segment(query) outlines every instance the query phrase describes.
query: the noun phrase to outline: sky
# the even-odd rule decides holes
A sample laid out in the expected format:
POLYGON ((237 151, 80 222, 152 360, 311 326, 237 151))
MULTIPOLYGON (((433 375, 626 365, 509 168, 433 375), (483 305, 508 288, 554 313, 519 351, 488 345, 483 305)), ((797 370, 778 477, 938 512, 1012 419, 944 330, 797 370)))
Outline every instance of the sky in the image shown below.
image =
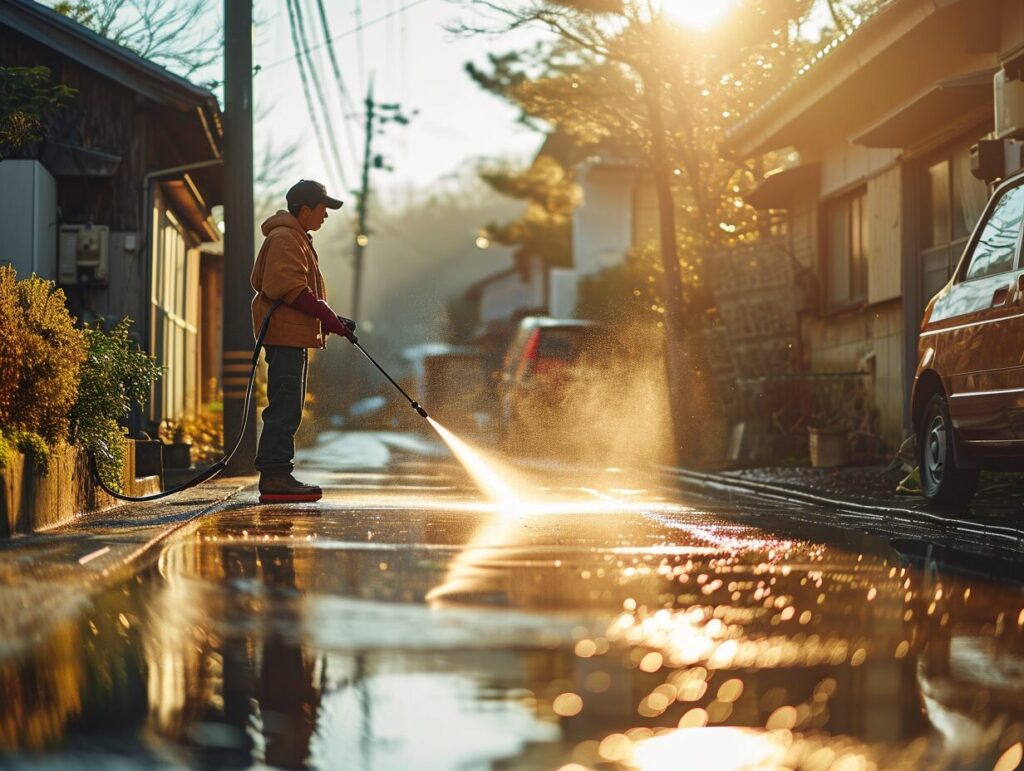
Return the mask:
MULTIPOLYGON (((374 145, 394 172, 374 171, 373 182, 387 198, 409 188, 428 189, 476 157, 530 158, 543 138, 516 123, 517 114, 510 106, 476 86, 463 70, 467 61, 485 62, 488 51, 501 52, 534 39, 534 33, 499 38, 454 36, 444 25, 468 13, 465 5, 442 0, 323 0, 339 66, 349 97, 347 102, 337 98, 338 90, 326 47, 311 51, 342 160, 348 190, 358 187, 364 132, 363 98, 372 75, 377 102, 399 102, 407 115, 417 111, 408 127, 390 123, 374 145), (360 9, 364 30, 355 33, 360 9)), ((254 64, 261 67, 253 82, 258 116, 254 138, 257 149, 269 141, 279 146, 296 139, 302 144, 291 176, 315 178, 328 185, 329 190, 344 190, 341 178, 332 169, 329 150, 322 146, 310 121, 291 35, 286 2, 264 0, 255 4, 258 24, 254 44, 254 64)), ((325 40, 315 0, 300 0, 309 45, 314 46, 325 40)), ((310 84, 313 100, 317 100, 315 88, 310 84)), ((348 191, 339 196, 351 200, 348 191)))

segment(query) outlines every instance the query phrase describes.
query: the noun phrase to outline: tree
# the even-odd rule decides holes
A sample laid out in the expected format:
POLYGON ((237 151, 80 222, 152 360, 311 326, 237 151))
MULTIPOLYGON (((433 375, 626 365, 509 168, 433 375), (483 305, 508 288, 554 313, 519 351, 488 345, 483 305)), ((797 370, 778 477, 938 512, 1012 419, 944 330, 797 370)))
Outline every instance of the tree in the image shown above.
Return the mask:
POLYGON ((51 71, 45 66, 30 67, 0 67, 0 160, 17 154, 29 145, 42 139, 50 120, 69 103, 76 90, 61 84, 51 85, 51 71))
MULTIPOLYGON (((584 148, 614 141, 643 160, 657 195, 659 271, 667 373, 676 405, 688 404, 683 384, 702 376, 699 328, 701 292, 692 292, 689 303, 684 296, 684 279, 699 285, 701 259, 712 250, 738 238, 753 237, 755 216, 738 195, 753 179, 746 161, 724 159, 717 149, 728 125, 754 108, 758 96, 792 69, 788 65, 802 50, 803 44, 791 34, 790 20, 804 17, 812 0, 749 0, 735 6, 728 21, 729 39, 697 34, 672 23, 663 4, 644 0, 532 0, 509 7, 489 0, 469 0, 471 5, 491 14, 483 25, 460 25, 458 29, 466 34, 505 32, 533 24, 553 33, 552 41, 522 52, 490 57, 490 72, 469 71, 477 82, 521 107, 523 123, 555 126, 584 148), (694 275, 684 276, 684 266, 694 275)), ((690 432, 697 415, 687 416, 681 408, 673 417, 677 442, 690 432)))
POLYGON ((571 220, 573 211, 579 203, 580 193, 563 166, 553 156, 541 154, 525 169, 510 168, 508 164, 492 165, 481 169, 480 177, 496 192, 514 199, 526 201, 525 212, 520 218, 502 223, 489 223, 483 231, 489 240, 502 245, 517 247, 517 258, 538 257, 551 267, 569 267, 571 252, 571 220))
POLYGON ((221 55, 221 28, 219 23, 206 30, 197 30, 197 21, 207 16, 211 4, 200 0, 62 0, 54 4, 54 10, 87 27, 103 37, 187 78, 217 61, 221 55))

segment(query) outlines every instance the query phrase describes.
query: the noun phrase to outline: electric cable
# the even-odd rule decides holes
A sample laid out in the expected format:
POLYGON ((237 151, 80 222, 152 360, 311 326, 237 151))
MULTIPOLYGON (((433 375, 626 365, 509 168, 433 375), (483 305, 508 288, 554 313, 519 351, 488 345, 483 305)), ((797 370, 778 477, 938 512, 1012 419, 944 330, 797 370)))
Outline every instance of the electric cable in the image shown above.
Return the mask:
MULTIPOLYGON (((314 105, 305 68, 305 60, 302 56, 297 54, 299 74, 311 122, 313 123, 314 131, 321 146, 327 145, 324 132, 314 105)), ((298 35, 294 13, 293 0, 286 0, 289 19, 289 23, 293 45, 296 52, 301 51, 301 45, 298 35)), ((340 180, 346 190, 347 188, 344 178, 343 170, 336 170, 341 176, 340 180)))
MULTIPOLYGON (((395 10, 369 20, 362 24, 337 35, 330 39, 335 42, 343 38, 348 37, 383 21, 396 14, 428 2, 430 0, 413 0, 395 10)), ((258 65, 260 72, 279 66, 296 58, 300 55, 300 51, 295 54, 278 60, 265 65, 258 65)), ((317 50, 326 44, 318 44, 309 47, 309 51, 317 50)))
MULTIPOLYGON (((328 57, 339 92, 343 116, 356 112, 343 77, 331 36, 329 22, 325 10, 323 0, 316 0, 317 9, 324 34, 328 57)), ((349 122, 346 118, 342 122, 349 157, 358 159, 358 153, 349 122)), ((357 160, 354 165, 358 166, 357 160)))
POLYGON ((323 92, 314 62, 311 53, 308 49, 308 42, 301 0, 292 0, 298 34, 303 47, 306 51, 305 58, 309 75, 315 90, 319 106, 326 125, 327 143, 341 178, 342 189, 348 190, 347 176, 334 133, 331 129, 332 123, 330 117, 328 104, 323 92))
MULTIPOLYGON (((366 81, 365 64, 364 39, 362 34, 364 26, 362 19, 362 7, 361 0, 355 0, 356 36, 357 60, 360 86, 366 81)), ((384 18, 389 18, 391 14, 385 14, 384 18)))

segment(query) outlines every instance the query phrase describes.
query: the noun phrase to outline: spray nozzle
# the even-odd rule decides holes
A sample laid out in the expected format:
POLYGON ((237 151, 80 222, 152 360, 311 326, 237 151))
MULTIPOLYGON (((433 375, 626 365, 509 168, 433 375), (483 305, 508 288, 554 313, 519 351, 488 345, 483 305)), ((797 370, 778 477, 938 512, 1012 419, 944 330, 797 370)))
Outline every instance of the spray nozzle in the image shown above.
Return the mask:
POLYGON ((427 411, 417 402, 411 400, 411 406, 418 414, 424 418, 429 418, 427 411))

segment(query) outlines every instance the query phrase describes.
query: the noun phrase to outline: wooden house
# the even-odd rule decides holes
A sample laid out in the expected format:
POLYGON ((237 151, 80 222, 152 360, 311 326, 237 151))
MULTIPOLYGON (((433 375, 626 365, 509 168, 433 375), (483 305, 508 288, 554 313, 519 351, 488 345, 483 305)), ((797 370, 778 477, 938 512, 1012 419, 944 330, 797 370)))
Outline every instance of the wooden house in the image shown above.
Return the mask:
POLYGON ((48 128, 42 141, 22 149, 17 158, 0 161, 0 195, 5 203, 0 218, 0 259, 15 264, 21 274, 32 272, 57 281, 67 293, 72 312, 84 322, 103 319, 109 324, 130 316, 140 343, 167 369, 154 392, 148 415, 149 425, 197 411, 203 402, 216 397, 211 385, 219 379, 223 274, 219 232, 211 210, 223 200, 223 138, 221 110, 214 95, 32 0, 0 1, 0 67, 48 67, 53 81, 75 89, 74 97, 48 128))
POLYGON ((784 212, 786 248, 803 270, 815 277, 816 298, 798 313, 799 335, 804 367, 811 372, 865 372, 881 435, 894 447, 909 429, 909 388, 914 369, 918 325, 926 301, 947 281, 987 198, 987 184, 972 173, 972 148, 984 139, 1006 140, 1024 134, 1024 5, 1018 0, 891 0, 880 4, 816 54, 780 92, 766 95, 762 104, 728 134, 729 150, 751 158, 779 150, 787 165, 769 174, 747 200, 758 209, 784 212))

